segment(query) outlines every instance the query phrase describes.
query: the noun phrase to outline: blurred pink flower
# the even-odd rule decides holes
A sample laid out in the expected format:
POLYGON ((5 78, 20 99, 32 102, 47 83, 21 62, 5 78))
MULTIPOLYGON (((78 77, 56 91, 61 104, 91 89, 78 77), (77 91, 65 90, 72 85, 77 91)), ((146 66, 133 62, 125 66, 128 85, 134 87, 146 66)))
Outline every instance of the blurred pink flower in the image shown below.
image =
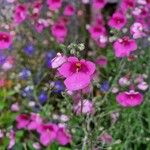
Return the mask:
POLYGON ((14 130, 11 130, 9 134, 9 139, 10 139, 8 147, 8 149, 11 149, 15 144, 15 134, 14 130))
POLYGON ((53 60, 52 58, 51 64, 52 68, 57 68, 61 66, 61 65, 67 61, 67 57, 61 54, 62 53, 57 53, 57 55, 53 60))
POLYGON ((136 0, 122 0, 121 3, 121 9, 125 12, 129 9, 133 9, 134 8, 136 4, 136 0))
POLYGON ((16 117, 17 127, 18 129, 25 128, 26 128, 29 123, 30 119, 30 118, 31 117, 26 114, 21 114, 16 117))
POLYGON ((145 82, 142 82, 137 85, 138 89, 143 90, 144 91, 148 89, 149 85, 145 82))
POLYGON ((99 137, 102 142, 102 143, 107 144, 111 144, 112 142, 112 136, 109 134, 105 132, 106 133, 101 134, 100 137, 99 137))
POLYGON ((5 32, 0 32, 0 50, 6 49, 10 47, 13 41, 13 39, 11 35, 9 33, 5 32))
POLYGON ((47 3, 50 10, 54 11, 58 10, 61 6, 62 4, 62 0, 47 0, 47 3))
POLYGON ((90 34, 92 39, 97 41, 98 40, 99 40, 101 35, 105 35, 106 34, 106 30, 102 25, 94 24, 95 25, 91 25, 89 29, 90 34))
POLYGON ((125 16, 126 15, 120 12, 115 12, 110 19, 108 23, 109 26, 118 30, 122 29, 125 25, 127 21, 125 16))
POLYGON ((97 63, 100 67, 105 68, 108 62, 107 58, 104 56, 100 56, 100 57, 96 59, 96 65, 97 63))
POLYGON ((107 2, 107 0, 92 0, 93 6, 94 8, 98 9, 102 9, 105 5, 107 2))
POLYGON ((70 143, 71 141, 71 135, 68 133, 67 132, 65 129, 66 128, 59 127, 57 133, 56 139, 60 145, 66 145, 70 143))
POLYGON ((18 103, 17 102, 11 105, 11 110, 14 112, 18 112, 20 109, 20 107, 18 103))
POLYGON ((91 77, 95 71, 96 67, 95 69, 95 64, 93 62, 84 60, 85 59, 79 60, 77 59, 79 58, 73 57, 69 57, 67 60, 67 62, 63 64, 60 68, 58 68, 59 73, 64 77, 66 78, 64 82, 68 90, 73 91, 77 90, 82 89, 88 86, 90 82, 91 78, 91 77))
POLYGON ((67 35, 68 31, 66 26, 64 25, 66 24, 55 23, 51 28, 52 35, 56 38, 57 42, 63 43, 67 35))
POLYGON ((0 79, 0 88, 4 87, 6 82, 5 79, 0 79))
POLYGON ((30 121, 27 127, 28 130, 34 130, 38 129, 38 128, 42 123, 43 120, 42 119, 39 114, 31 113, 30 120, 30 121))
POLYGON ((66 6, 63 13, 65 16, 70 16, 74 15, 75 11, 75 7, 71 4, 70 4, 66 6))
POLYGON ((3 70, 6 71, 10 70, 13 66, 14 64, 14 57, 10 56, 8 56, 8 57, 3 64, 2 67, 3 70))
POLYGON ((16 6, 14 15, 14 19, 17 24, 19 24, 23 22, 27 17, 28 13, 28 7, 24 4, 20 4, 16 6))
POLYGON ((128 92, 124 91, 126 92, 121 92, 116 96, 116 100, 121 106, 126 107, 134 107, 140 105, 143 101, 143 95, 138 92, 136 92, 132 90, 131 90, 128 92))
POLYGON ((123 37, 122 39, 118 39, 113 45, 113 49, 114 47, 116 57, 125 57, 129 56, 131 52, 136 50, 137 49, 137 45, 135 41, 136 40, 131 39, 128 37, 123 37))
POLYGON ((86 99, 84 100, 80 100, 77 104, 76 103, 73 107, 74 112, 78 115, 83 114, 90 114, 94 113, 94 107, 92 101, 86 99))
POLYGON ((56 139, 58 127, 57 125, 50 123, 46 124, 41 124, 37 129, 37 130, 40 135, 40 140, 41 144, 44 144, 42 145, 47 146, 53 142, 54 142, 55 138, 56 139))
POLYGON ((140 38, 144 36, 145 36, 144 29, 143 30, 143 25, 140 23, 136 22, 130 27, 130 31, 133 36, 134 39, 140 38))

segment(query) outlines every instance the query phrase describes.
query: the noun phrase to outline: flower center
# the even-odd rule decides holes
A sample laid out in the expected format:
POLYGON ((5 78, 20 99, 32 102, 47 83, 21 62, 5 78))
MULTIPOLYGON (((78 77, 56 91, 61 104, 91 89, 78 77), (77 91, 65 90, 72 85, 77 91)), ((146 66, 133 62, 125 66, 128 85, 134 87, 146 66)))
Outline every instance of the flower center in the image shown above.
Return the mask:
POLYGON ((81 68, 81 64, 82 63, 78 62, 74 65, 76 65, 76 71, 78 72, 81 68))
POLYGON ((0 37, 0 41, 7 42, 9 41, 9 39, 7 35, 3 34, 1 34, 0 37))

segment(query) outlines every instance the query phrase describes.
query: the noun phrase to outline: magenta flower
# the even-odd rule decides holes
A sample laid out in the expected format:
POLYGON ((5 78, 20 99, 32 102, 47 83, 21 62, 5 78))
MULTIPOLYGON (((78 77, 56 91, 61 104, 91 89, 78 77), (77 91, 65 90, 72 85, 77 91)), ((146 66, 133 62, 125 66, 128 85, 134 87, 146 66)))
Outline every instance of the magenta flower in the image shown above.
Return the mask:
POLYGON ((68 133, 67 132, 65 129, 65 128, 60 127, 57 132, 57 136, 56 139, 60 145, 66 145, 70 143, 71 141, 71 135, 68 133))
POLYGON ((52 35, 56 38, 57 42, 63 43, 66 37, 68 32, 67 28, 64 24, 56 23, 51 27, 51 29, 52 35))
POLYGON ((9 33, 5 32, 0 32, 0 50, 6 49, 10 47, 13 41, 13 39, 11 35, 9 33))
POLYGON ((26 128, 30 121, 30 117, 26 114, 21 114, 17 116, 16 120, 17 124, 17 128, 19 129, 26 128))
POLYGON ((15 8, 14 19, 17 24, 18 24, 22 23, 27 17, 28 13, 28 9, 26 5, 22 4, 20 4, 15 8))
POLYGON ((65 16, 70 16, 74 15, 75 11, 75 7, 72 5, 70 4, 66 6, 63 13, 65 16))
POLYGON ((45 146, 47 146, 53 142, 54 142, 55 138, 56 139, 58 127, 57 125, 50 123, 46 124, 41 124, 37 129, 37 130, 40 135, 40 143, 44 145, 45 146))
POLYGON ((128 92, 124 91, 126 92, 121 92, 116 96, 116 100, 121 106, 126 107, 134 107, 140 105, 143 101, 143 95, 138 92, 136 92, 132 90, 128 92))
POLYGON ((98 40, 99 40, 101 35, 105 35, 106 34, 106 30, 102 25, 94 24, 95 25, 91 25, 91 27, 89 29, 90 34, 93 40, 97 41, 98 40))
POLYGON ((39 114, 31 113, 30 120, 30 121, 27 127, 28 130, 34 130, 38 129, 38 128, 42 123, 43 120, 42 119, 39 114))
POLYGON ((104 56, 100 56, 100 57, 96 59, 96 65, 97 63, 100 67, 105 68, 108 63, 108 61, 106 57, 104 56))
POLYGON ((102 9, 105 5, 107 2, 106 0, 93 0, 93 7, 97 9, 102 9))
POLYGON ((124 12, 125 12, 129 9, 131 9, 135 7, 136 1, 137 0, 122 0, 121 3, 121 7, 124 12))
POLYGON ((91 77, 95 71, 95 64, 93 62, 84 60, 82 59, 83 60, 78 60, 78 58, 74 57, 69 57, 67 60, 67 62, 63 64, 60 68, 58 68, 59 73, 64 77, 66 78, 64 82, 68 90, 73 91, 82 89, 88 86, 90 82, 91 78, 91 77))
POLYGON ((58 10, 61 6, 62 4, 62 0, 47 0, 47 3, 50 10, 54 11, 58 10))
POLYGON ((120 12, 115 12, 111 18, 108 23, 109 26, 118 30, 122 29, 126 23, 127 22, 126 18, 124 14, 120 12))
POLYGON ((114 47, 116 57, 124 57, 129 56, 131 52, 136 50, 137 49, 137 45, 135 41, 136 40, 131 39, 128 37, 123 37, 122 39, 118 39, 113 45, 113 49, 114 47))

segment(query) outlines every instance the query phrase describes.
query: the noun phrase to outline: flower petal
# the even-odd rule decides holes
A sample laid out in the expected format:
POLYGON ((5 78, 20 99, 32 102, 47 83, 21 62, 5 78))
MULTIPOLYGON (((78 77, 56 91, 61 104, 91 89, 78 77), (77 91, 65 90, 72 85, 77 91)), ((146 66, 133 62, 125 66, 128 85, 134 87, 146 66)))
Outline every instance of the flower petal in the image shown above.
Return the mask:
POLYGON ((68 90, 73 91, 85 88, 86 87, 87 87, 90 82, 90 76, 83 73, 77 72, 79 73, 76 73, 66 79, 64 82, 68 90))

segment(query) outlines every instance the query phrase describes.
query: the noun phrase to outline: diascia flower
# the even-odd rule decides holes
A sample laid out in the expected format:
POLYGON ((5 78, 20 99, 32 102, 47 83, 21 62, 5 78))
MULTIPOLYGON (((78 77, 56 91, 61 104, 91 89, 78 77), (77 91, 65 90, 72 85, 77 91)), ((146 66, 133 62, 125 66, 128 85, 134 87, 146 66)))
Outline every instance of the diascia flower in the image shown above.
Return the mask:
POLYGON ((143 95, 138 92, 136 92, 132 90, 128 92, 124 91, 126 92, 121 92, 116 96, 116 100, 121 106, 126 107, 134 107, 140 105, 143 101, 143 95))
POLYGON ((54 11, 58 10, 61 6, 62 4, 62 0, 47 0, 47 4, 48 4, 50 10, 54 11))
POLYGON ((66 6, 64 10, 63 14, 67 16, 71 16, 74 15, 75 11, 75 7, 72 5, 70 4, 66 6))
POLYGON ((126 19, 125 14, 124 14, 120 12, 115 12, 111 18, 108 23, 109 26, 118 30, 122 29, 126 23, 127 22, 126 19))
POLYGON ((67 132, 65 128, 59 127, 57 133, 56 139, 60 145, 66 145, 70 143, 71 141, 71 135, 68 133, 67 132))
POLYGON ((102 9, 105 5, 107 3, 106 0, 93 0, 93 7, 98 9, 102 9))
POLYGON ((67 35, 68 31, 66 26, 62 23, 55 23, 51 28, 52 35, 56 38, 57 42, 63 43, 67 35))
POLYGON ((19 24, 23 22, 27 17, 28 13, 28 9, 26 5, 22 4, 18 4, 20 5, 16 6, 14 15, 14 19, 17 24, 19 24))
POLYGON ((129 38, 129 37, 126 36, 121 39, 118 39, 113 45, 113 49, 114 47, 116 57, 125 57, 129 56, 131 52, 136 50, 137 49, 137 45, 135 41, 135 40, 129 38))
POLYGON ((50 123, 46 124, 41 124, 38 128, 37 130, 40 135, 40 140, 41 144, 44 144, 42 145, 46 146, 52 143, 56 139, 58 128, 58 126, 54 124, 50 123))
POLYGON ((79 60, 77 59, 79 58, 73 57, 69 57, 67 60, 67 62, 63 64, 60 68, 58 68, 59 73, 64 77, 66 78, 64 82, 64 83, 66 86, 68 90, 73 91, 82 89, 88 86, 91 80, 92 76, 95 71, 95 64, 93 62, 84 60, 85 59, 79 60))
POLYGON ((13 39, 11 35, 9 33, 5 32, 0 32, 0 50, 6 49, 10 47, 13 41, 13 39))

